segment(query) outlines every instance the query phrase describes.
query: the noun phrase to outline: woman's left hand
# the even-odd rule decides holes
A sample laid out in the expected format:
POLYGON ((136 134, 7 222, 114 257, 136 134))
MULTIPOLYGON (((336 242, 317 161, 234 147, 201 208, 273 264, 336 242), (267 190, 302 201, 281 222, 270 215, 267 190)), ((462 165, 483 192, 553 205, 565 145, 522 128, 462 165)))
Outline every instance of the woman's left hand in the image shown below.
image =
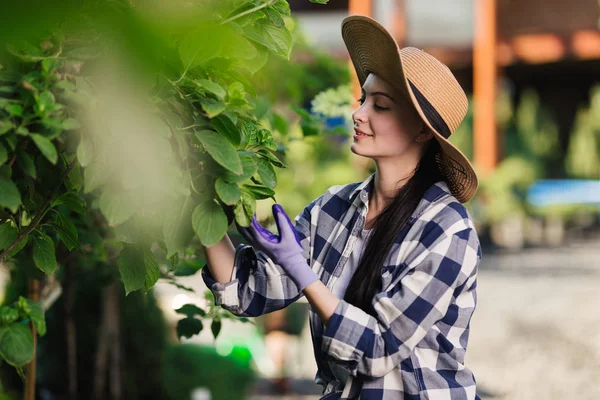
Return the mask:
POLYGON ((249 227, 245 228, 236 224, 239 232, 253 247, 263 252, 267 255, 276 263, 281 266, 284 270, 295 282, 301 291, 307 286, 317 280, 318 276, 312 271, 303 255, 303 249, 294 226, 280 204, 273 204, 272 210, 278 230, 279 235, 275 235, 259 224, 255 214, 249 227))

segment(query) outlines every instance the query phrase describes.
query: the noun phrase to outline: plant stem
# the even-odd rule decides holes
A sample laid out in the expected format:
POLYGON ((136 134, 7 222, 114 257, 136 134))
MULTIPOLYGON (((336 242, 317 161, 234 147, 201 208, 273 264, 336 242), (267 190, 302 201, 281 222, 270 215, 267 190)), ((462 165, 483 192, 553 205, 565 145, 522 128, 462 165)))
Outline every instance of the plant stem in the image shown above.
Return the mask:
POLYGON ((46 199, 40 210, 37 213, 29 226, 24 230, 20 233, 13 243, 4 250, 0 255, 0 262, 4 261, 5 256, 17 246, 21 240, 37 227, 39 223, 47 211, 50 206, 51 201, 53 200, 68 174, 77 162, 77 157, 75 157, 69 166, 63 172, 59 183, 46 199))
POLYGON ((271 0, 267 2, 253 8, 245 11, 230 18, 222 22, 221 25, 223 25, 241 17, 250 14, 259 10, 277 3, 278 0, 271 0))

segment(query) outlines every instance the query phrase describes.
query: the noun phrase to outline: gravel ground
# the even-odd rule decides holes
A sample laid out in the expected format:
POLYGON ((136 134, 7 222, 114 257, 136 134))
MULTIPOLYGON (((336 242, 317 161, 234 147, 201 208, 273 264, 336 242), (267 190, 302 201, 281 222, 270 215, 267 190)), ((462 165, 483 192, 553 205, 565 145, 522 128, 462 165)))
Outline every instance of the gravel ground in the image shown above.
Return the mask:
POLYGON ((485 257, 479 277, 478 306, 472 322, 471 336, 466 361, 476 376, 483 399, 521 400, 534 399, 600 399, 600 242, 592 242, 556 249, 527 250, 517 254, 502 254, 485 257))

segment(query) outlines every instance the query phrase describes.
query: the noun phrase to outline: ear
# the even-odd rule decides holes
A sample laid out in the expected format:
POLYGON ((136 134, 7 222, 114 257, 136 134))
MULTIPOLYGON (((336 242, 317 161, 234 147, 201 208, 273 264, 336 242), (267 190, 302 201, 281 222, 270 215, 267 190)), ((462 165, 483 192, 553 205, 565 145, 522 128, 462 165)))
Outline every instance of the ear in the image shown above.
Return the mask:
POLYGON ((429 140, 433 137, 434 134, 432 130, 424 123, 423 124, 423 128, 415 138, 415 141, 421 143, 421 142, 425 142, 429 140))

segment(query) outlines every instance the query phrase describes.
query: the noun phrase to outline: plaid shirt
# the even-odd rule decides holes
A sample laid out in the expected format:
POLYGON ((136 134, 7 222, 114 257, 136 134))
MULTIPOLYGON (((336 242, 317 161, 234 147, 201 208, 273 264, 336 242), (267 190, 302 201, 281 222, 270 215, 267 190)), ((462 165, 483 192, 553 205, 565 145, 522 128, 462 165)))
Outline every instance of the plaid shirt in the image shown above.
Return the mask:
MULTIPOLYGON (((469 323, 476 304, 476 276, 481 254, 479 241, 470 216, 465 207, 452 196, 445 181, 441 181, 429 187, 409 221, 398 236, 382 268, 381 283, 382 290, 372 300, 373 316, 341 299, 326 328, 316 313, 310 311, 310 327, 318 370, 315 381, 324 387, 324 394, 342 390, 341 399, 430 399, 477 399, 474 375, 463 363, 469 334, 469 323), (334 361, 349 372, 348 382, 336 382, 327 361, 334 361)), ((373 186, 374 174, 363 182, 333 187, 306 207, 294 220, 308 263, 328 289, 334 287, 364 225, 368 209, 368 198, 373 186)), ((295 284, 278 265, 261 252, 243 244, 237 247, 232 281, 224 285, 215 281, 207 268, 203 268, 203 279, 215 295, 216 303, 235 314, 254 317, 286 307, 302 296, 295 284)))

